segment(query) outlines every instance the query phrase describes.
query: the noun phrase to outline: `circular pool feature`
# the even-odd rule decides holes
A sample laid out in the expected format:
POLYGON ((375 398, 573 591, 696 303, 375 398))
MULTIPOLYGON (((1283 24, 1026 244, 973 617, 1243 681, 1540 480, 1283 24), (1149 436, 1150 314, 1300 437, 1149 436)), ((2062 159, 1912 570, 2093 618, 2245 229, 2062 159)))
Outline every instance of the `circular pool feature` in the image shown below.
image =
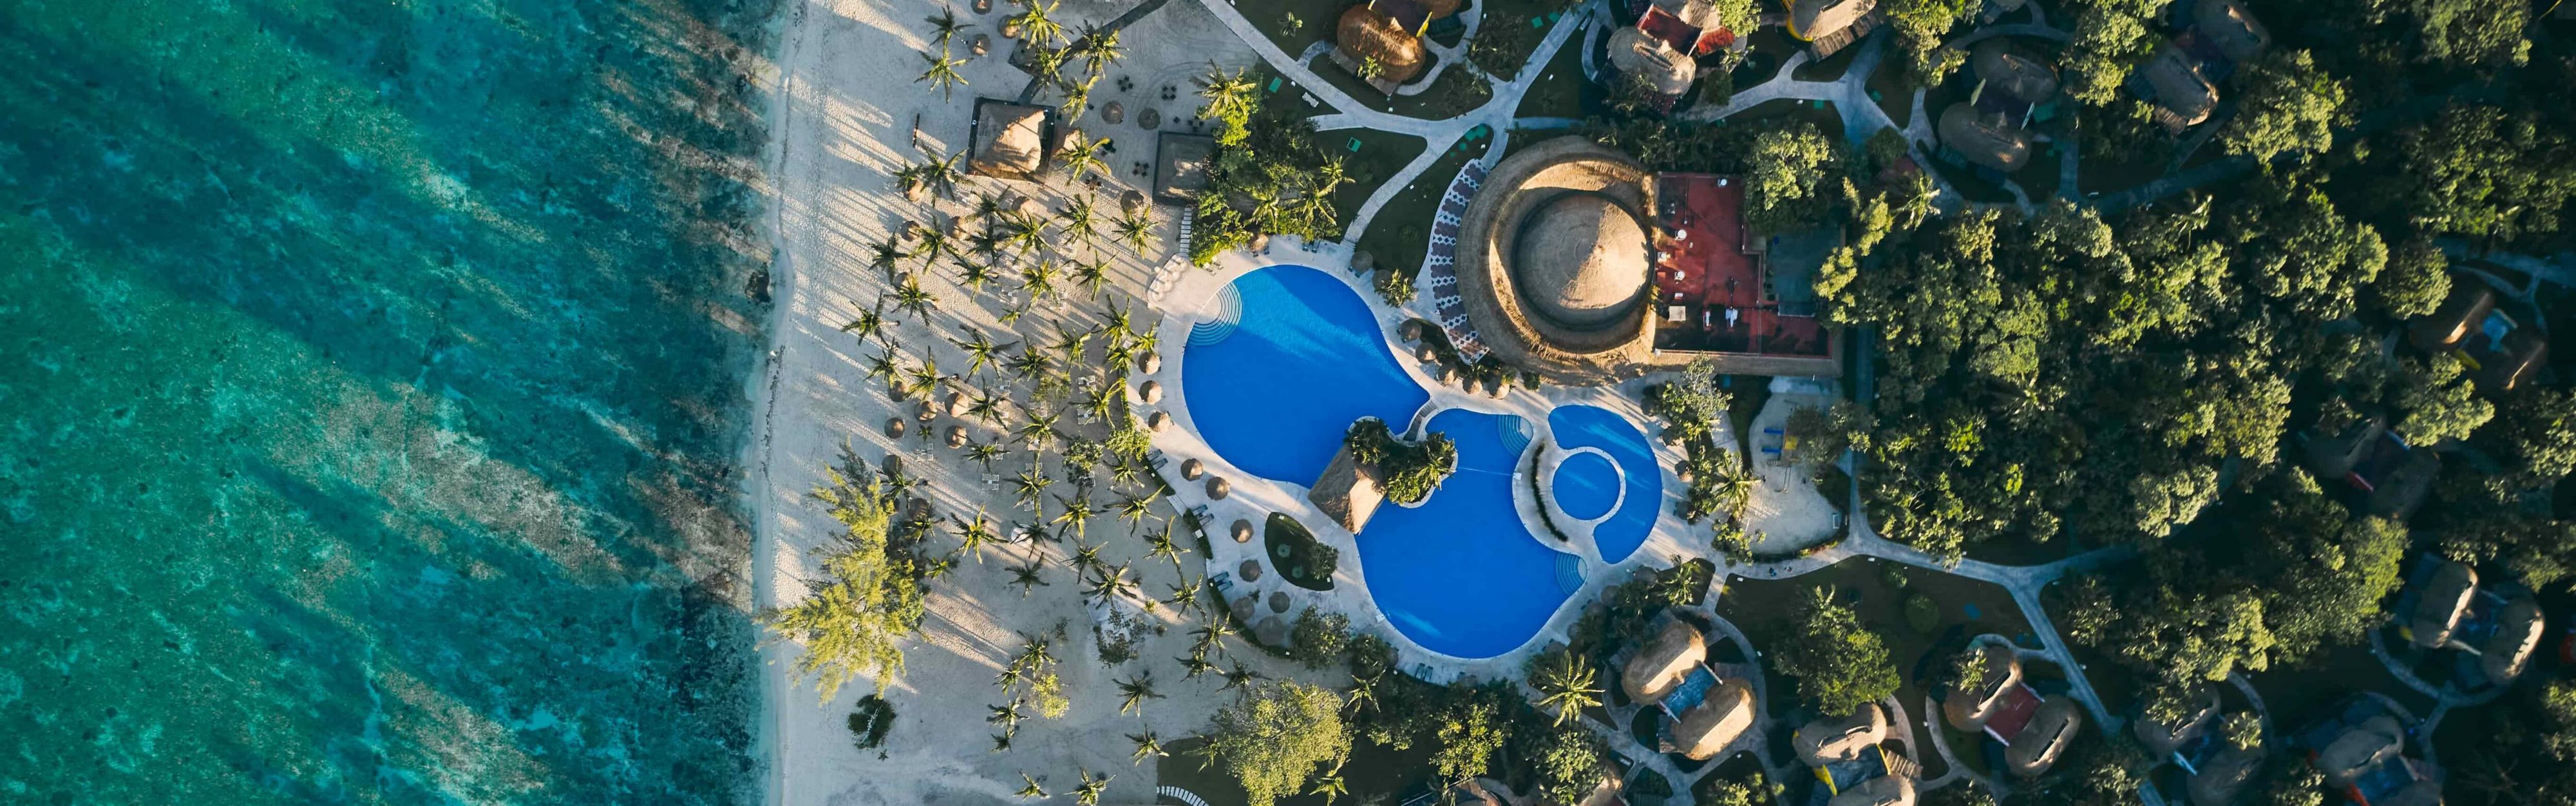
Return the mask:
POLYGON ((1617 503, 1621 492, 1619 470, 1608 458, 1598 453, 1585 452, 1569 456, 1558 465, 1551 480, 1550 489, 1556 506, 1575 520, 1590 521, 1607 515, 1617 503))

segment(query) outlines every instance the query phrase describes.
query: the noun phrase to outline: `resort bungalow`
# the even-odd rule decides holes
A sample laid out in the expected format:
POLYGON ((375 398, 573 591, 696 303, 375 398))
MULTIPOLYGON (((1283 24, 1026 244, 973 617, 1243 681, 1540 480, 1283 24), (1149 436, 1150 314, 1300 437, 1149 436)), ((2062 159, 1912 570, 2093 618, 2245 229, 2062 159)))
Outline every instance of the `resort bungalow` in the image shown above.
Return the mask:
POLYGON ((1383 92, 1417 78, 1429 64, 1429 57, 1421 39, 1431 19, 1456 13, 1458 0, 1436 0, 1436 4, 1412 0, 1372 0, 1347 9, 1336 22, 1335 47, 1328 55, 1335 63, 1366 79, 1383 92), (1372 77, 1364 66, 1373 63, 1377 73, 1372 77))
POLYGON ((1875 703, 1865 703, 1849 716, 1839 719, 1819 718, 1798 729, 1793 736, 1793 747, 1800 761, 1810 767, 1821 767, 1836 762, 1857 759, 1863 751, 1886 739, 1890 729, 1889 718, 1884 708, 1875 703))
POLYGON ((2228 746, 2203 763, 2188 776, 2186 787, 2188 801, 2195 806, 2229 806, 2262 765, 2263 755, 2259 749, 2245 749, 2228 746))
POLYGON ((1822 60, 1866 35, 1878 25, 1879 17, 1874 13, 1876 0, 1782 0, 1787 9, 1786 28, 1793 37, 1808 42, 1811 59, 1822 60))
POLYGON ((1640 79, 1661 98, 1671 99, 1684 93, 1696 77, 1696 66, 1691 57, 1665 41, 1638 27, 1616 29, 1609 37, 1608 54, 1612 66, 1623 73, 1640 79))
POLYGON ((1157 136, 1157 150, 1152 179, 1152 190, 1154 198, 1165 203, 1192 206, 1211 183, 1210 169, 1216 145, 1212 137, 1164 131, 1157 136))
POLYGON ((2016 776, 2031 778, 2045 773, 2066 749, 2081 726, 2082 717, 2077 705, 2071 699, 2061 696, 2044 697, 2028 723, 2008 743, 2005 753, 2007 765, 2016 776))
POLYGON ((995 98, 980 98, 976 101, 970 139, 970 157, 965 171, 977 175, 1024 181, 1039 181, 1054 140, 1055 110, 1050 106, 1028 105, 995 98))
POLYGON ((1980 111, 1973 103, 1963 101, 1953 104, 1942 112, 1938 127, 1943 145, 1967 161, 1980 166, 2007 173, 2018 170, 2027 163, 2031 150, 2028 135, 1999 112, 1980 111))
POLYGON ((2154 756, 2160 758, 2173 755, 2183 747, 2204 734, 2209 726, 2214 722, 2219 711, 2219 700, 2215 692, 2207 692, 2199 707, 2170 725, 2153 719, 2141 717, 2133 723, 2133 731, 2137 737, 2154 756))
POLYGON ((2471 379, 2490 394, 2509 391, 2528 381, 2544 362, 2547 354, 2546 338, 2534 328, 2526 327, 2514 316, 2498 308, 2499 299, 2494 289, 2478 278, 2454 274, 2453 290, 2439 309, 2409 324, 2409 342, 2428 352, 2452 352, 2472 369, 2471 379))
POLYGON ((1980 84, 1976 94, 1999 93, 2005 98, 2025 104, 2045 103, 2054 97, 2059 87, 2056 71, 2046 63, 2011 45, 2008 39, 1996 36, 1979 43, 1971 52, 1971 65, 1980 84))
POLYGON ((1753 725, 1756 708, 1749 687, 1742 679, 1726 678, 1707 690, 1703 700, 1681 712, 1672 729, 1672 742, 1663 752, 1679 752, 1693 761, 1706 761, 1732 744, 1753 725))
POLYGON ((2409 624, 2412 640, 2417 647, 2425 649, 2439 648, 2449 643, 2462 616, 2468 609, 2477 584, 2477 576, 2474 570, 2461 562, 2444 561, 2423 590, 2409 624))
POLYGON ((1944 697, 1942 708, 1944 717, 1954 729, 1972 733, 1983 729, 1987 723, 2001 708, 2007 694, 2020 688, 2022 673, 2017 657, 2011 648, 1989 642, 1976 650, 1984 654, 1984 679, 1974 686, 1953 686, 1944 697))
POLYGON ((2215 109, 2218 99, 2216 90, 2202 72, 2198 61, 2173 43, 2169 42, 2159 47, 2153 58, 2134 75, 2129 83, 2131 90, 2154 103, 2154 119, 2170 132, 2177 134, 2206 120, 2215 109))
POLYGON ((1343 446, 1309 489, 1308 500, 1337 524, 1355 535, 1361 531, 1385 497, 1374 464, 1358 461, 1348 446, 1343 446))
POLYGON ((1912 776, 1891 774, 1870 779, 1840 792, 1827 801, 1827 806, 1912 806, 1916 801, 1916 785, 1912 776))
POLYGON ((2498 611, 2492 633, 2479 646, 2481 670, 2490 682, 2498 686, 2509 684, 2523 671, 2542 634, 2543 619, 2536 601, 2528 595, 2513 598, 2498 611))
POLYGON ((2237 0, 2199 0, 2193 9, 2194 35, 2229 60, 2238 63, 2248 62, 2260 56, 2272 42, 2267 29, 2237 0))
POLYGON ((2386 762, 2399 756, 2403 750, 2404 732, 2402 725, 2392 716, 2380 715, 2353 726, 2317 752, 2314 763, 2329 785, 2338 788, 2350 787, 2365 775, 2386 762))
POLYGON ((1631 699, 1641 703, 1660 703, 1702 664, 1706 657, 1705 639, 1697 629, 1679 620, 1673 620, 1664 627, 1655 640, 1630 657, 1622 671, 1621 682, 1631 699))

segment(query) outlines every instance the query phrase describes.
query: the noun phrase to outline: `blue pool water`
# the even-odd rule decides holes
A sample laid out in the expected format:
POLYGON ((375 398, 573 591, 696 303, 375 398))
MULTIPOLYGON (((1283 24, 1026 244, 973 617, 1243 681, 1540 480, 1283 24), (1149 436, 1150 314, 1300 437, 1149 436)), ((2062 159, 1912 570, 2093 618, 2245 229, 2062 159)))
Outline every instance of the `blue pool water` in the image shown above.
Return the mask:
POLYGON ((1519 518, 1513 502, 1512 477, 1521 453, 1507 441, 1524 426, 1517 417, 1451 409, 1433 416, 1427 430, 1445 433, 1456 443, 1459 468, 1419 507, 1382 506, 1357 539, 1361 574, 1379 609, 1400 632, 1424 648, 1461 659, 1493 657, 1515 649, 1533 637, 1580 584, 1580 573, 1560 575, 1560 562, 1573 567, 1573 557, 1542 545, 1519 518))
POLYGON ((1618 501, 1620 476, 1612 462, 1599 454, 1585 453, 1570 456, 1557 467, 1550 483, 1551 492, 1558 507, 1575 519, 1589 521, 1607 514, 1618 501))
POLYGON ((1627 498, 1615 513, 1595 527, 1595 541, 1604 561, 1615 564, 1627 558, 1646 540, 1662 504, 1661 473, 1645 435, 1625 418, 1607 410, 1590 406, 1563 406, 1550 411, 1549 424, 1558 443, 1565 448, 1593 447, 1606 451, 1623 472, 1627 498))
MULTIPOLYGON (((1222 308, 1237 319, 1197 324, 1183 353, 1183 384, 1188 410, 1200 434, 1221 457, 1247 472, 1270 480, 1309 486, 1329 462, 1351 422, 1364 416, 1378 416, 1400 432, 1429 397, 1403 370, 1383 342, 1369 308, 1350 287, 1327 273, 1304 267, 1280 265, 1249 272, 1232 282, 1222 308)), ((1512 512, 1506 497, 1503 514, 1512 512)))

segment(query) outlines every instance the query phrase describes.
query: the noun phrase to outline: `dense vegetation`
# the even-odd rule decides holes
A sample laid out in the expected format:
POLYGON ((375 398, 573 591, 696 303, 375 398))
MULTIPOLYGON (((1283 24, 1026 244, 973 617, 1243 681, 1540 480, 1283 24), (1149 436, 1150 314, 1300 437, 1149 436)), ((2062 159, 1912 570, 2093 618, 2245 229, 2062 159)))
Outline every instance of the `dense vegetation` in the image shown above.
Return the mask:
POLYGON ((1877 702, 1894 694, 1901 682, 1884 639, 1863 624, 1858 613, 1846 603, 1837 601, 1831 588, 1816 588, 1799 612, 1795 630, 1795 640, 1775 651, 1775 672, 1796 678, 1799 700, 1825 715, 1853 714, 1861 705, 1877 702))
POLYGON ((1196 265, 1206 265, 1215 255, 1244 246, 1261 235, 1294 235, 1312 238, 1338 237, 1342 228, 1332 198, 1334 190, 1349 180, 1343 162, 1316 142, 1311 122, 1295 111, 1263 103, 1260 89, 1241 71, 1215 73, 1198 81, 1203 100, 1201 114, 1217 122, 1217 149, 1209 171, 1210 185, 1199 199, 1188 258, 1196 265))
POLYGON ((1440 482, 1455 469, 1457 456, 1454 442, 1444 434, 1433 432, 1420 443, 1407 443, 1395 438, 1383 421, 1371 418, 1355 422, 1346 435, 1345 445, 1357 462, 1375 466, 1378 480, 1387 500, 1402 504, 1415 504, 1427 499, 1440 482))
POLYGON ((833 544, 822 550, 820 566, 830 578, 816 581, 809 597, 764 616, 775 635, 805 640, 805 652, 798 657, 798 672, 816 675, 817 694, 827 703, 852 676, 873 676, 879 694, 904 666, 904 655, 896 641, 917 631, 926 614, 921 587, 925 570, 913 551, 914 541, 896 538, 892 525, 896 499, 879 484, 876 474, 848 459, 847 467, 828 469, 830 485, 812 493, 845 529, 833 544))

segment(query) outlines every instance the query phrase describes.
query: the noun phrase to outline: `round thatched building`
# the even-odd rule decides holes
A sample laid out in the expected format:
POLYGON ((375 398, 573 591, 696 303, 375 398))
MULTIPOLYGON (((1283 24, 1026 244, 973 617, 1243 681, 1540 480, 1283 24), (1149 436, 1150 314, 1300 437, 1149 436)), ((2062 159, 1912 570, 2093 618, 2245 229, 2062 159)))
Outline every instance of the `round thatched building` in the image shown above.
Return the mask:
POLYGON ((1429 63, 1427 53, 1421 41, 1392 17, 1365 4, 1359 4, 1345 11, 1338 19, 1334 41, 1342 56, 1355 65, 1373 57, 1384 71, 1380 79, 1395 84, 1403 84, 1420 75, 1429 63))
POLYGON ((1562 379, 1594 380, 1623 374, 1649 357, 1653 333, 1646 304, 1651 278, 1653 192, 1648 171, 1626 155, 1579 137, 1568 136, 1537 143, 1496 164, 1464 214, 1456 255, 1459 295, 1483 342, 1503 361, 1562 379))

